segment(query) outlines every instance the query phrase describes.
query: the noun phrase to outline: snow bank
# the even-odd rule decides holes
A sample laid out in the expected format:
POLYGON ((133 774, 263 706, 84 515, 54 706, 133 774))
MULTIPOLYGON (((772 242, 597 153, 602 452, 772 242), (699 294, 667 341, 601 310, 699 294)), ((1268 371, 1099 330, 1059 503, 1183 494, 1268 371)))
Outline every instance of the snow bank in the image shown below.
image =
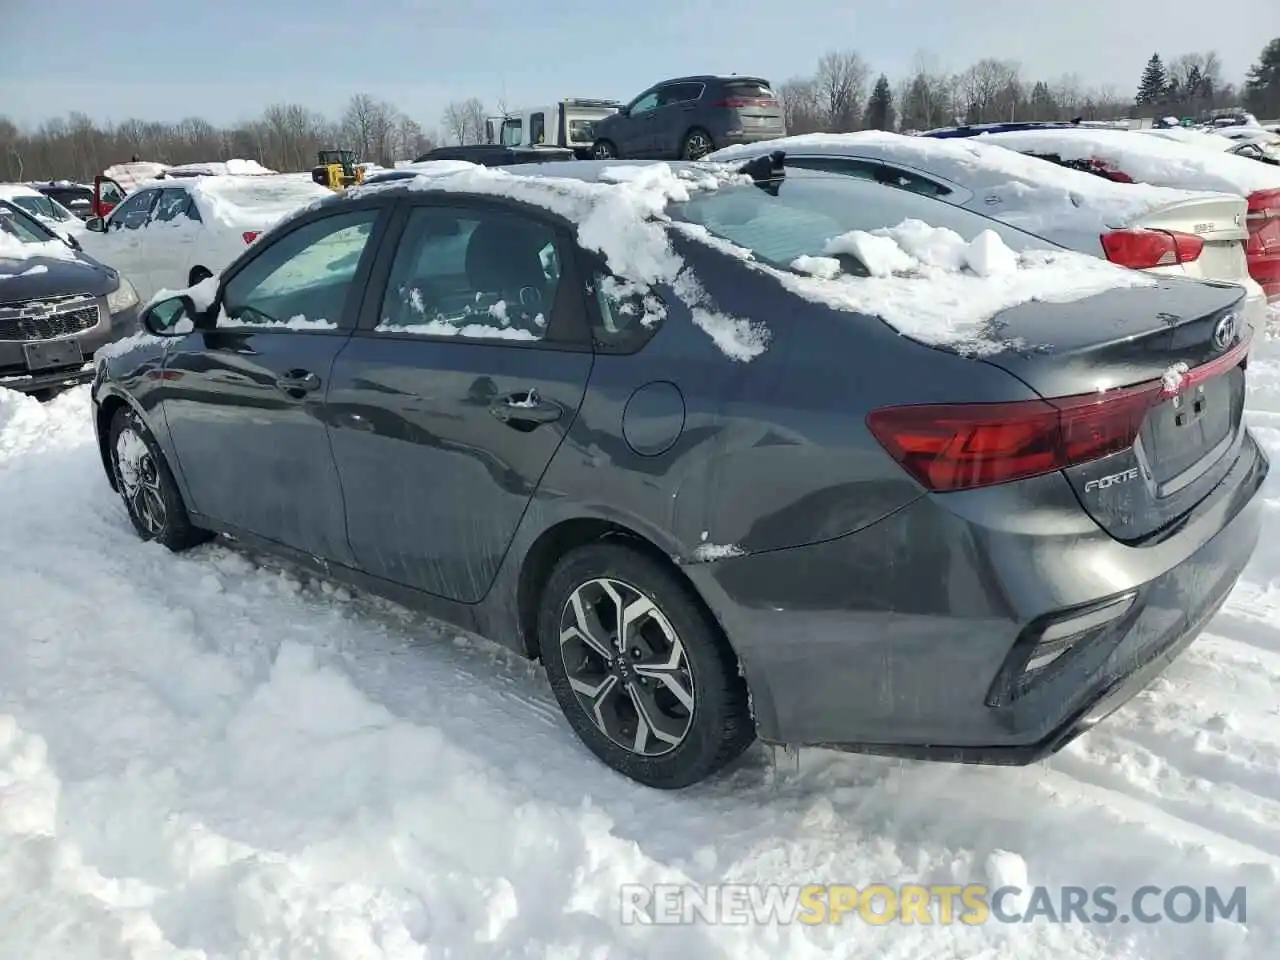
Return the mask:
POLYGON ((1148 274, 1121 268, 1094 257, 1067 251, 1031 250, 1016 254, 990 229, 968 241, 952 230, 933 227, 919 220, 908 220, 893 228, 852 232, 830 239, 822 257, 800 257, 790 266, 808 277, 772 271, 793 292, 827 306, 876 315, 903 334, 924 343, 956 347, 966 353, 989 354, 1009 347, 987 325, 1002 311, 1030 301, 1068 302, 1118 288, 1152 286, 1157 282, 1148 274), (840 253, 853 254, 868 268, 869 278, 838 274, 840 253))
POLYGON ((1106 162, 1142 183, 1186 189, 1234 193, 1245 196, 1256 191, 1280 188, 1280 168, 1245 157, 1199 149, 1171 139, 1125 131, 1089 129, 1083 128, 1069 131, 1037 130, 984 133, 977 139, 1022 152, 1053 153, 1069 161, 1094 159, 1106 162))
MULTIPOLYGON (((1045 958, 1049 960, 1273 960, 1280 931, 1280 787, 1280 729, 1274 719, 1280 675, 1280 478, 1263 487, 1262 544, 1221 614, 1153 687, 1056 757, 1028 768, 984 768, 850 756, 814 749, 793 758, 755 746, 726 777, 677 796, 645 789, 605 769, 574 739, 536 664, 397 607, 213 543, 181 556, 137 541, 101 470, 86 387, 46 404, 0 389, 0 502, 13 505, 0 525, 0 556, 21 557, 0 580, 0 955, 7 960, 494 960, 498 958, 807 960, 868 958, 1045 958), (938 922, 874 925, 852 912, 839 924, 623 924, 623 884, 741 884, 761 895, 768 885, 835 883, 1046 885, 1056 904, 1075 887, 1113 886, 1118 902, 1141 885, 1248 888, 1248 923, 938 922)), ((1246 416, 1274 463, 1280 455, 1280 366, 1265 357, 1251 380, 1246 416)))
MULTIPOLYGON (((799 154, 828 155, 878 160, 927 173, 973 193, 981 205, 973 204, 982 214, 1050 239, 1068 233, 1095 236, 1111 228, 1133 225, 1152 212, 1205 194, 1147 184, 1118 184, 1085 172, 1052 164, 987 141, 988 137, 940 139, 906 136, 881 131, 866 131, 844 134, 808 134, 768 141, 767 147, 799 154)), ((706 161, 730 162, 760 154, 762 144, 730 146, 707 156, 706 161)))

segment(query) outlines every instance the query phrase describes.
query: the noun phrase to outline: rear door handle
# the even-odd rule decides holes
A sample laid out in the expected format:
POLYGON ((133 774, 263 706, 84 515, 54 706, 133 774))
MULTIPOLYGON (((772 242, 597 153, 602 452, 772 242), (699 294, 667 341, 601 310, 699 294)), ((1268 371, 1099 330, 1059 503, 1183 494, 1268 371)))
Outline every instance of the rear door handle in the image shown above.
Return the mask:
POLYGON ((321 382, 319 376, 312 372, 303 370, 290 370, 279 377, 275 382, 277 388, 287 393, 304 392, 311 392, 320 388, 321 382))

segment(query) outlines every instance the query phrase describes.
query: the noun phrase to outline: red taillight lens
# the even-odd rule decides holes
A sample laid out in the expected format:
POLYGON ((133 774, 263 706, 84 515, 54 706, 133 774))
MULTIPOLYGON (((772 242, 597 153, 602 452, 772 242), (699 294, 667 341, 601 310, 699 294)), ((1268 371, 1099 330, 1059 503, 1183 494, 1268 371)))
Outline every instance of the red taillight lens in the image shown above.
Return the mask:
POLYGON ((942 492, 988 486, 1062 470, 1131 448, 1150 409, 1166 397, 1233 369, 1246 360, 1251 335, 1247 335, 1232 350, 1184 375, 1175 386, 1166 386, 1164 379, 1104 392, 1052 399, 997 403, 911 405, 876 409, 866 416, 868 428, 889 454, 920 483, 931 491, 942 492))
POLYGON ((1108 260, 1119 265, 1135 269, 1171 266, 1195 261, 1204 249, 1204 239, 1196 235, 1172 231, 1136 228, 1112 231, 1101 235, 1101 241, 1108 260))
POLYGON ((261 235, 261 231, 247 231, 242 234, 242 239, 246 245, 250 244, 261 235))
POLYGON ((1255 192, 1249 196, 1247 217, 1248 233, 1246 252, 1250 273, 1263 289, 1269 300, 1280 300, 1280 189, 1255 192))
POLYGON ((712 103, 713 107, 730 108, 746 108, 751 107, 772 108, 778 106, 778 100, 771 98, 730 97, 712 103))

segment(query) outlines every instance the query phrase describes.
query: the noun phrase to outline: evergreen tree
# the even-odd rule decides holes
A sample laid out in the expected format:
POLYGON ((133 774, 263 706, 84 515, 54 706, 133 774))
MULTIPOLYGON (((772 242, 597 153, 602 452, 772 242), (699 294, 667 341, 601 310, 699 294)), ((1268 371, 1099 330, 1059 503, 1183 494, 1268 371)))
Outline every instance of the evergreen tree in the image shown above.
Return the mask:
POLYGON ((1031 111, 1031 119, 1038 121, 1057 120, 1058 106, 1046 83, 1038 80, 1033 87, 1030 99, 1031 111))
POLYGON ((864 117, 864 127, 869 129, 882 130, 892 130, 894 125, 892 94, 887 75, 881 74, 876 83, 867 104, 864 117))
POLYGON ((1244 91, 1244 100, 1247 108, 1263 120, 1280 114, 1280 37, 1270 41, 1263 50, 1257 63, 1248 71, 1244 91))
POLYGON ((1135 100, 1136 104, 1140 106, 1157 104, 1162 101, 1167 85, 1167 77, 1164 65, 1158 53, 1154 53, 1150 58, 1144 70, 1135 100))

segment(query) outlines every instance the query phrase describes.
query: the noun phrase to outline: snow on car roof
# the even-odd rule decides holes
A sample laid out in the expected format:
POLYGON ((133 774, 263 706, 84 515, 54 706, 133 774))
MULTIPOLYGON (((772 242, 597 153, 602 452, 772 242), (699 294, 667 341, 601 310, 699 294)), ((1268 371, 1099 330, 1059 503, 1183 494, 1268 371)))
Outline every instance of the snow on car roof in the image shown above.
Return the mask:
POLYGON ((1134 131, 1149 136, 1153 136, 1198 147, 1220 153, 1224 153, 1238 145, 1231 139, 1212 132, 1181 127, 1171 127, 1167 128, 1147 128, 1134 131))
MULTIPOLYGON (((746 249, 737 251, 749 268, 771 274, 796 294, 834 308, 878 316, 901 333, 926 343, 952 346, 979 353, 997 352, 1010 345, 985 339, 983 328, 1000 311, 1033 300, 1067 302, 1119 287, 1154 285, 1148 274, 1120 268, 1094 257, 1059 249, 1013 252, 990 230, 967 240, 954 232, 909 222, 877 231, 869 246, 879 247, 872 277, 834 276, 829 263, 794 264, 792 273, 756 261, 746 249)), ((705 163, 653 163, 572 161, 499 168, 478 167, 449 174, 357 188, 347 192, 356 197, 368 191, 402 189, 495 195, 537 205, 576 224, 580 244, 603 255, 611 270, 623 280, 644 285, 666 284, 690 310, 694 320, 729 358, 748 361, 763 352, 771 335, 761 322, 728 316, 720 312, 671 244, 669 206, 726 188, 749 186, 750 180, 728 165, 705 163)), ((724 251, 728 244, 697 225, 677 224, 680 233, 724 251)), ((800 170, 787 178, 852 180, 800 170)), ((841 242, 841 235, 832 235, 827 244, 841 242)))
POLYGON ((1131 131, 1093 129, 1021 131, 981 134, 979 139, 1024 152, 1053 153, 1068 161, 1095 159, 1108 162, 1134 179, 1145 183, 1184 189, 1230 192, 1245 195, 1261 190, 1280 188, 1280 169, 1243 157, 1200 149, 1165 138, 1141 135, 1131 131))
POLYGON ((37 191, 31 188, 21 184, 7 183, 0 183, 0 198, 9 199, 15 197, 44 196, 37 191))
POLYGON ((166 177, 199 174, 224 176, 228 175, 241 176, 275 175, 277 171, 268 169, 255 160, 249 159, 230 159, 226 161, 190 163, 168 167, 165 171, 166 177))
POLYGON ((1060 230, 1101 230, 1133 223, 1154 211, 1205 194, 1146 184, 1120 184, 1077 170, 1063 167, 975 138, 936 139, 876 131, 866 131, 844 134, 811 134, 782 138, 761 143, 726 147, 706 159, 722 163, 776 149, 795 154, 820 154, 878 159, 926 172, 987 198, 992 205, 986 214, 1034 233, 1053 233, 1060 230))
POLYGON ((307 174, 229 175, 142 181, 137 188, 185 189, 194 196, 203 217, 211 217, 217 225, 239 231, 264 230, 293 213, 317 201, 334 196, 333 192, 317 184, 307 174))

